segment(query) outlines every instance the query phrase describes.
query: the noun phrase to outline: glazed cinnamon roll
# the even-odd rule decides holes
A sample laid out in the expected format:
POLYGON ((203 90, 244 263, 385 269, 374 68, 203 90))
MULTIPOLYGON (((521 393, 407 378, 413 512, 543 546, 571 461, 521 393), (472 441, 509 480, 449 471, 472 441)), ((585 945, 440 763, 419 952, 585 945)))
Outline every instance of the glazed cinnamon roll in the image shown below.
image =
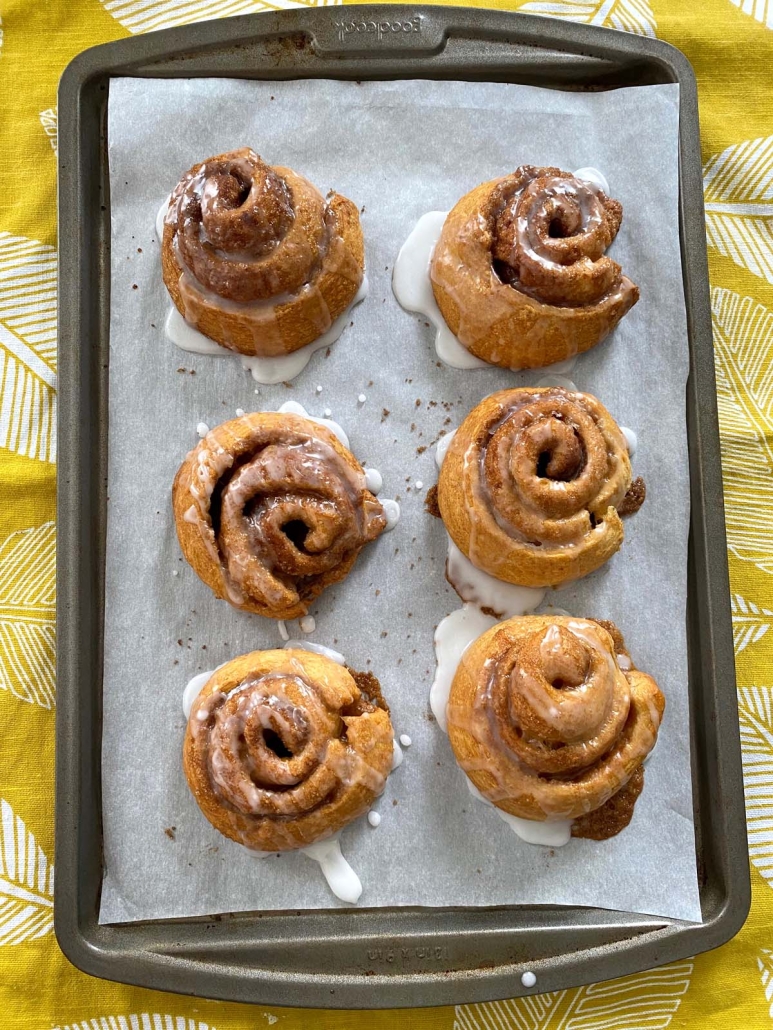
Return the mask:
POLYGON ((457 762, 484 797, 503 811, 527 820, 574 820, 572 835, 605 839, 627 826, 643 784, 643 761, 655 745, 666 701, 654 680, 634 667, 618 629, 612 624, 568 617, 526 616, 514 618, 491 628, 465 651, 452 683, 447 709, 448 734, 457 762))
POLYGON ((271 852, 297 849, 332 835, 368 809, 383 790, 392 764, 393 732, 388 710, 381 697, 365 697, 347 669, 322 655, 299 650, 274 650, 250 654, 234 659, 213 673, 192 705, 183 746, 183 767, 190 788, 205 817, 224 835, 252 849, 271 852))
POLYGON ((482 360, 506 368, 540 368, 589 349, 604 339, 639 298, 638 288, 621 273, 621 267, 605 254, 620 228, 623 207, 593 184, 553 167, 522 166, 510 175, 479 185, 458 202, 447 217, 430 266, 434 296, 449 328, 466 348, 482 360))
POLYGON ((235 607, 276 619, 291 619, 306 613, 311 602, 329 585, 345 578, 363 547, 387 528, 383 508, 366 487, 364 470, 355 457, 326 426, 292 413, 259 412, 239 417, 210 430, 179 468, 173 487, 173 505, 178 537, 185 558, 218 598, 226 599, 235 607))
POLYGON ((268 166, 252 149, 245 148, 207 159, 187 172, 173 191, 165 218, 162 246, 163 278, 172 300, 187 322, 222 346, 246 355, 275 356, 292 352, 319 338, 354 300, 364 276, 364 246, 357 208, 351 201, 333 192, 326 199, 309 181, 289 168, 268 166))
POLYGON ((441 516, 452 540, 472 564, 500 580, 524 586, 537 587, 554 585, 589 574, 609 559, 623 543, 623 526, 617 511, 631 484, 631 469, 625 437, 611 415, 597 399, 588 394, 550 387, 506 389, 486 397, 466 418, 453 437, 441 467, 438 485, 438 503, 441 516))

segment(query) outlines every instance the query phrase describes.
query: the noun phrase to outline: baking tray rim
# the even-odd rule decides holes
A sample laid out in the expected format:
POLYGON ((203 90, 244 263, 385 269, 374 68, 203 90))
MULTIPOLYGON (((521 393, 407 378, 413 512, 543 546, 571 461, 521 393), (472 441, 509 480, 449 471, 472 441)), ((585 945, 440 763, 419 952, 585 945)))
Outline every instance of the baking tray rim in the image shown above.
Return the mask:
MULTIPOLYGON (((153 75, 153 63, 176 58, 180 63, 155 73, 186 78, 208 73, 184 68, 214 48, 234 46, 234 55, 250 43, 298 36, 325 41, 318 54, 324 77, 355 77, 353 64, 360 64, 359 77, 465 78, 464 74, 443 74, 432 59, 443 55, 449 35, 496 39, 566 58, 569 53, 608 62, 638 56, 656 62, 680 88, 680 222, 691 359, 688 407, 692 504, 691 531, 701 540, 703 566, 695 588, 706 591, 701 603, 710 652, 699 673, 713 685, 714 739, 705 740, 721 789, 737 803, 718 807, 717 819, 723 830, 721 863, 724 895, 703 924, 597 911, 610 924, 638 928, 636 939, 587 947, 576 960, 567 953, 533 961, 542 991, 617 976, 716 947, 737 933, 749 910, 750 892, 742 788, 733 653, 728 647, 730 616, 702 199, 695 76, 684 54, 661 40, 505 11, 433 6, 360 5, 343 8, 299 9, 201 23, 95 46, 72 59, 60 81, 59 230, 59 343, 65 361, 60 372, 57 586, 57 661, 58 665, 55 932, 64 954, 86 973, 140 985, 227 999, 279 1004, 367 1007, 461 1003, 524 994, 517 974, 525 967, 522 960, 475 968, 383 972, 288 972, 239 968, 229 973, 209 955, 191 969, 192 946, 175 948, 173 939, 156 938, 155 947, 131 950, 136 929, 166 928, 187 941, 191 926, 207 928, 207 940, 215 950, 229 945, 222 926, 266 926, 266 917, 245 915, 233 921, 171 921, 101 927, 85 902, 79 858, 94 839, 85 840, 81 787, 100 772, 92 763, 99 750, 99 678, 82 683, 78 644, 85 639, 83 621, 100 633, 103 598, 99 591, 105 532, 88 530, 83 490, 105 493, 92 477, 104 470, 105 432, 95 447, 80 417, 79 392, 95 389, 101 426, 106 426, 106 367, 95 374, 92 355, 78 344, 96 309, 106 354, 105 316, 109 308, 109 234, 93 264, 101 287, 87 317, 84 284, 84 192, 104 155, 85 155, 81 135, 84 105, 105 103, 108 79, 115 74, 153 75), (406 10, 429 26, 424 40, 357 38, 355 51, 330 36, 331 14, 378 23, 406 10), (90 593, 84 595, 81 568, 88 541, 100 555, 88 565, 90 593), (83 467, 84 446, 97 467, 83 467)), ((380 909, 351 913, 303 913, 308 923, 329 917, 350 927, 388 915, 408 930, 381 932, 387 950, 415 937, 409 922, 418 911, 426 918, 475 910, 380 909)), ((272 67, 251 66, 253 77, 315 77, 321 70, 291 61, 272 67)), ((266 943, 259 938, 235 943, 249 952, 266 943)), ((496 912, 545 912, 545 908, 523 906, 496 912)), ((101 832, 99 812, 89 812, 90 828, 101 832)), ((109 222, 109 196, 104 196, 101 223, 109 222)), ((517 50, 512 50, 512 81, 518 81, 517 50)), ((235 75, 226 63, 210 74, 235 75)), ((431 929, 421 939, 442 939, 431 929)))

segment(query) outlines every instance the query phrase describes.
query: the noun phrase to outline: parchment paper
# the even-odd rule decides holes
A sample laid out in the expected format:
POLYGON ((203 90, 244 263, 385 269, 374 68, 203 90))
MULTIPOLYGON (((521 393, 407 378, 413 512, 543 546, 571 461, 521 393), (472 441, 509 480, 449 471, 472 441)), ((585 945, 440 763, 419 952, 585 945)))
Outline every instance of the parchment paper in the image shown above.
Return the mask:
POLYGON ((110 85, 109 127, 112 227, 111 348, 109 379, 109 482, 102 787, 106 870, 100 919, 107 922, 257 909, 322 908, 339 905, 313 861, 296 854, 258 861, 209 826, 187 790, 179 759, 184 728, 180 696, 190 676, 252 649, 281 646, 277 625, 218 603, 180 556, 170 506, 171 481, 202 420, 212 426, 244 410, 271 409, 292 398, 319 415, 327 406, 346 429, 358 458, 383 471, 385 497, 399 495, 403 518, 396 529, 365 550, 351 575, 316 603, 314 641, 337 647, 354 667, 375 671, 390 703, 396 732, 410 734, 412 745, 375 806, 384 818, 376 830, 361 819, 343 832, 342 849, 364 883, 360 905, 485 906, 523 902, 590 905, 700 920, 695 862, 689 754, 685 614, 688 483, 684 396, 688 357, 677 217, 678 86, 654 86, 583 95, 501 84, 472 83, 116 79, 110 85), (428 716, 435 624, 460 603, 443 578, 446 538, 442 524, 422 510, 426 488, 436 481, 433 448, 417 453, 494 389, 536 381, 539 376, 492 369, 463 372, 438 366, 429 327, 397 306, 389 285, 395 256, 420 216, 430 210, 447 210, 471 187, 524 163, 601 168, 625 208, 623 227, 610 252, 641 289, 641 299, 610 339, 579 359, 571 377, 639 435, 633 475, 644 475, 649 493, 642 511, 626 522, 624 547, 600 572, 546 599, 574 614, 614 619, 622 628, 637 665, 656 677, 668 699, 665 718, 631 827, 608 843, 576 840, 556 851, 524 844, 491 811, 471 798, 445 736, 428 716), (162 331, 169 302, 162 284, 154 221, 159 205, 192 163, 243 144, 306 175, 324 192, 333 187, 361 205, 371 291, 327 359, 320 353, 293 384, 259 388, 235 360, 190 355, 175 348, 162 331))

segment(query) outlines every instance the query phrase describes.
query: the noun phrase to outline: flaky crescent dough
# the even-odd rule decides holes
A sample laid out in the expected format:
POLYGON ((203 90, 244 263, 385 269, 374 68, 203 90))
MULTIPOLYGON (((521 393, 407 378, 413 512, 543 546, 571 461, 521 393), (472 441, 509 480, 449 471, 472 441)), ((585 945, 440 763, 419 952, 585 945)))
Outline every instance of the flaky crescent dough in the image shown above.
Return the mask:
POLYGON ((604 253, 616 235, 622 218, 622 207, 596 187, 556 168, 521 167, 509 176, 483 183, 463 196, 448 215, 431 262, 431 280, 435 298, 449 328, 471 353, 492 364, 507 368, 544 367, 590 349, 606 337, 638 299, 639 290, 604 253))
POLYGON ((363 695, 348 670, 325 656, 290 649, 254 652, 232 660, 213 673, 192 705, 183 746, 183 767, 191 792, 205 816, 222 834, 250 848, 266 852, 294 850, 330 836, 367 810, 383 789, 392 764, 393 732, 388 710, 363 695))
POLYGON ((172 498, 177 534, 184 557, 218 598, 226 599, 235 607, 275 619, 293 619, 306 613, 311 603, 326 587, 345 578, 365 544, 377 537, 386 527, 386 519, 379 501, 366 489, 364 468, 327 427, 295 414, 257 411, 214 427, 187 456, 174 479, 172 498))
POLYGON ((465 419, 452 440, 441 467, 438 485, 438 504, 445 527, 457 546, 475 566, 505 582, 532 587, 551 586, 587 575, 608 560, 622 546, 623 526, 617 511, 631 483, 631 468, 625 438, 609 412, 592 395, 552 387, 503 390, 486 397, 465 419))
POLYGON ((246 355, 273 356, 291 353, 321 337, 352 302, 364 277, 364 244, 357 208, 351 201, 333 192, 326 201, 310 182, 287 167, 270 167, 248 147, 195 164, 173 191, 165 221, 162 245, 163 279, 173 301, 187 322, 222 346, 246 355))
POLYGON ((653 678, 633 668, 624 672, 620 667, 612 635, 596 621, 559 616, 525 616, 504 621, 486 632, 465 651, 451 686, 447 712, 449 738, 458 763, 482 794, 501 810, 529 820, 576 819, 597 811, 639 774, 643 762, 655 744, 666 701, 653 678))

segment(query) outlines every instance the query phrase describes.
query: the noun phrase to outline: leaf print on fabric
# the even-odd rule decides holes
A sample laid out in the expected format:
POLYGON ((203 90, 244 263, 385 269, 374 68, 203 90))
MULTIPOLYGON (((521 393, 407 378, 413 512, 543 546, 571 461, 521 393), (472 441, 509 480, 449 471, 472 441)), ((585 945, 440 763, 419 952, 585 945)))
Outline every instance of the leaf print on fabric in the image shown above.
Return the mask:
POLYGON ((64 1025, 58 1025, 52 1030, 217 1030, 214 1026, 209 1025, 192 1018, 159 1014, 144 1013, 128 1015, 110 1015, 92 1018, 80 1022, 64 1025))
POLYGON ((517 9, 524 13, 557 17, 588 24, 604 26, 652 37, 656 35, 656 21, 648 0, 528 0, 517 9))
POLYGON ((39 938, 49 933, 53 927, 53 894, 54 868, 20 817, 15 815, 10 805, 3 798, 0 802, 0 946, 12 945, 39 938))
POLYGON ((773 0, 729 0, 732 4, 740 9, 744 14, 749 15, 769 29, 773 29, 773 0))
POLYGON ((54 153, 58 155, 58 108, 55 106, 40 112, 39 117, 42 128, 49 140, 54 153))
POLYGON ((0 231, 0 446, 27 457, 54 463, 56 440, 55 432, 57 260, 55 248, 27 238, 0 231))
POLYGON ((703 170, 707 238, 709 245, 752 273, 773 283, 773 135, 733 144, 708 160, 703 170))
MULTIPOLYGON (((130 32, 135 34, 207 20, 272 10, 281 10, 307 6, 329 6, 329 0, 317 3, 300 0, 100 0, 105 10, 130 32)), ((334 4, 339 4, 343 0, 334 0, 334 4)))
POLYGON ((755 643, 764 637, 773 624, 773 611, 759 607, 752 602, 746 600, 739 595, 735 594, 731 596, 734 648, 736 656, 750 645, 755 643))
POLYGON ((773 887, 773 826, 771 826, 770 813, 773 806, 773 687, 748 687, 738 689, 739 714, 749 850, 752 863, 769 886, 773 887))
POLYGON ((715 359, 728 544, 728 549, 740 559, 747 561, 766 572, 773 572, 773 540, 770 529, 773 524, 773 313, 749 297, 743 298, 731 291, 716 287, 712 291, 712 305, 715 359))
POLYGON ((55 523, 49 522, 38 527, 16 532, 0 543, 0 687, 22 700, 50 710, 55 701, 55 523))
POLYGON ((455 1010, 454 1030, 557 1030, 632 1030, 640 1027, 649 1030, 665 1030, 670 1024, 688 987, 693 969, 693 961, 687 960, 626 977, 574 989, 498 1002, 459 1006, 455 1010))
POLYGON ((764 989, 766 998, 769 1003, 769 1015, 773 1020, 773 951, 764 948, 760 950, 757 959, 757 963, 760 974, 761 982, 764 989))

